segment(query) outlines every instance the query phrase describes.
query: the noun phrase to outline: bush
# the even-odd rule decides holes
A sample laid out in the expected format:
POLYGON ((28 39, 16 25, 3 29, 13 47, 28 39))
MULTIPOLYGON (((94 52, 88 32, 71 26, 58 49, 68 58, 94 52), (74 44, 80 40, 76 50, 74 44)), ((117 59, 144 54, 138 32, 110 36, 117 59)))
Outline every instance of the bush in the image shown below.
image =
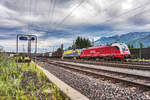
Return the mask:
POLYGON ((16 58, 9 58, 4 54, 0 53, 0 100, 13 100, 11 99, 18 100, 34 100, 42 98, 42 99, 47 100, 51 98, 53 100, 57 99, 62 100, 66 99, 64 97, 60 95, 60 91, 51 83, 48 80, 44 73, 39 69, 31 62, 30 64, 26 63, 21 63, 17 64, 16 62, 16 58))

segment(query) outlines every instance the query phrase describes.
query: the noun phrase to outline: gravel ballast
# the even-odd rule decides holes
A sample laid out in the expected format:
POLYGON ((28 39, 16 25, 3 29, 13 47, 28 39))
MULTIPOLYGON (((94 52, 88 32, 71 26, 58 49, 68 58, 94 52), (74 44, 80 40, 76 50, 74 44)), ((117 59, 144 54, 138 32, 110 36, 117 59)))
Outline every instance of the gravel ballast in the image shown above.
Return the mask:
POLYGON ((100 77, 98 79, 96 76, 96 78, 90 75, 84 75, 84 74, 72 71, 59 67, 52 65, 44 63, 37 63, 46 69, 51 73, 53 74, 60 79, 86 96, 91 100, 146 100, 150 100, 150 89, 146 89, 144 88, 142 89, 137 86, 128 86, 124 85, 121 83, 114 82, 110 80, 105 79, 100 77))

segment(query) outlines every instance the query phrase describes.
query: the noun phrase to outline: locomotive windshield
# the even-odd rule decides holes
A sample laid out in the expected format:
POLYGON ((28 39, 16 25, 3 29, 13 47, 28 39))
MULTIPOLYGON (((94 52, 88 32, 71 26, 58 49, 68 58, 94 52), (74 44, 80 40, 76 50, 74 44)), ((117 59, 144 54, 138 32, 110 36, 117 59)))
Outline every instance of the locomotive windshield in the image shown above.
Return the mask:
POLYGON ((114 46, 115 48, 119 50, 119 47, 118 46, 114 46))
POLYGON ((128 47, 126 45, 122 45, 122 49, 125 51, 128 51, 128 47))

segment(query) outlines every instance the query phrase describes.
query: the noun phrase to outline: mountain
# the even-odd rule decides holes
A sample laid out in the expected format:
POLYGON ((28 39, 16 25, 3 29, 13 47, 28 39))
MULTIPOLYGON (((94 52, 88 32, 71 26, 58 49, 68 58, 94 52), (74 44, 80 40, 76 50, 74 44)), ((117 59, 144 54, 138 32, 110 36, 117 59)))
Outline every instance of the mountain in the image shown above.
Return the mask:
POLYGON ((102 45, 110 44, 116 42, 116 41, 126 43, 128 46, 128 44, 132 45, 137 48, 138 48, 141 46, 139 45, 141 41, 143 43, 143 47, 147 47, 150 46, 150 32, 131 32, 126 34, 125 34, 118 36, 120 35, 116 35, 111 37, 102 37, 94 42, 94 44, 95 46, 102 45))

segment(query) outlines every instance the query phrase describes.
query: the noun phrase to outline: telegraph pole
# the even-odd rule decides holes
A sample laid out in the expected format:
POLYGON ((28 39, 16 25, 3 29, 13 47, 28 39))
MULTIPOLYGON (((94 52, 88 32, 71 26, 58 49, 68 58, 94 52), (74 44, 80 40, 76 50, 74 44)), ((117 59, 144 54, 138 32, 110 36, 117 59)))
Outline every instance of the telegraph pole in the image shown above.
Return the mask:
POLYGON ((61 58, 63 61, 64 58, 64 54, 63 56, 64 51, 63 50, 64 46, 65 45, 61 44, 61 48, 62 52, 61 58))
POLYGON ((73 49, 74 55, 73 59, 76 60, 76 54, 75 56, 76 50, 76 45, 73 39, 73 49))
POLYGON ((141 41, 140 43, 140 53, 139 51, 140 60, 142 57, 142 51, 143 45, 141 41))

